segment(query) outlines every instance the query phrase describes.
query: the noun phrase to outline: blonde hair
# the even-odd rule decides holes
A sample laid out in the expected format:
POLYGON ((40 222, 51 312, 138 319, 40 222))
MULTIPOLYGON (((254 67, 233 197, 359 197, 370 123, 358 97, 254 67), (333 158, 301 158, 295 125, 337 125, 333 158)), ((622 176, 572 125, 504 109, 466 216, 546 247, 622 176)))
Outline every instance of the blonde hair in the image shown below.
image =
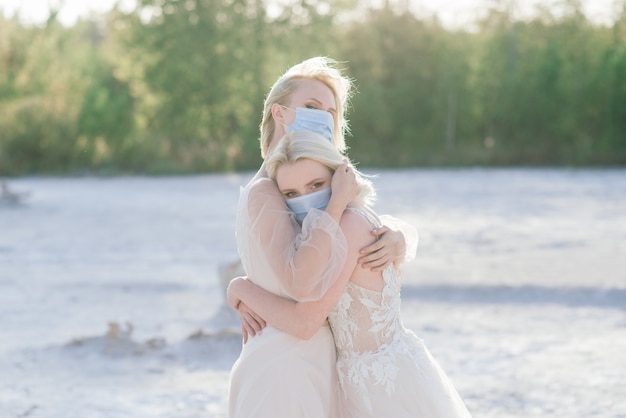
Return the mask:
MULTIPOLYGON (((302 130, 292 132, 285 135, 266 159, 265 164, 268 175, 275 182, 278 168, 285 164, 294 163, 303 159, 308 159, 316 161, 329 168, 332 173, 342 164, 347 157, 340 153, 327 139, 320 135, 311 131, 302 130)), ((375 199, 375 191, 371 182, 361 173, 357 170, 352 163, 348 160, 350 166, 354 171, 356 175, 357 187, 357 193, 353 203, 363 206, 370 205, 375 199)))
POLYGON ((333 94, 337 111, 335 120, 333 144, 340 152, 344 152, 346 148, 344 134, 348 132, 347 122, 345 115, 348 102, 352 92, 352 81, 341 73, 337 67, 338 63, 334 60, 326 57, 315 57, 306 60, 289 68, 274 84, 265 100, 262 121, 260 127, 260 137, 261 155, 265 160, 276 128, 271 109, 273 104, 277 103, 282 105, 286 105, 290 96, 298 89, 302 80, 317 80, 327 85, 333 94))

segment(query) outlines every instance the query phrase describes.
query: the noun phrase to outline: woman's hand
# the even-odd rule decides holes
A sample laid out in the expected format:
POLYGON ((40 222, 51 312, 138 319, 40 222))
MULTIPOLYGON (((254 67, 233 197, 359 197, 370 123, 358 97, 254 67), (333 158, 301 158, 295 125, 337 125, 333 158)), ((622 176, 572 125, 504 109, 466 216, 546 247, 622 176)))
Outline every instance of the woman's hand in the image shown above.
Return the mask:
POLYGON ((331 182, 332 195, 331 196, 331 201, 335 200, 340 205, 345 209, 346 206, 355 199, 358 187, 357 188, 356 176, 353 169, 346 158, 344 161, 334 172, 331 182))
POLYGON ((266 322, 246 305, 242 301, 239 304, 239 312, 241 325, 241 329, 243 338, 243 344, 247 343, 248 338, 256 335, 261 333, 262 329, 266 327, 266 322))
POLYGON ((242 289, 243 286, 250 285, 247 281, 246 277, 238 277, 230 281, 227 291, 227 297, 228 305, 239 313, 240 318, 242 335, 244 344, 247 342, 249 336, 254 336, 262 331, 262 329, 266 327, 266 322, 258 315, 253 311, 239 298, 238 294, 242 289))
POLYGON ((390 263, 403 259, 406 249, 406 245, 404 235, 399 231, 391 229, 383 225, 382 227, 372 230, 371 234, 378 238, 375 242, 359 251, 364 255, 359 258, 358 263, 365 269, 370 269, 373 271, 383 271, 390 263))

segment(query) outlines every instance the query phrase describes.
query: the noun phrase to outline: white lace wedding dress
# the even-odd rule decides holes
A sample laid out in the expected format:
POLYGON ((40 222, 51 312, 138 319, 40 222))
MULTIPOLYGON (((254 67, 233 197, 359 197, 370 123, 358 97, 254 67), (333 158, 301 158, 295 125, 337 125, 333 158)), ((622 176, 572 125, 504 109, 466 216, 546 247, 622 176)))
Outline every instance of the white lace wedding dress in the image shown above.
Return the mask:
MULTIPOLYGON (((423 341, 403 326, 400 316, 401 274, 394 266, 390 264, 383 273, 384 285, 382 292, 367 289, 350 282, 329 317, 337 351, 337 369, 339 381, 344 394, 343 409, 344 418, 390 417, 397 418, 452 418, 471 417, 453 385, 424 345, 423 341)), ((358 211, 371 222, 372 218, 358 211)))

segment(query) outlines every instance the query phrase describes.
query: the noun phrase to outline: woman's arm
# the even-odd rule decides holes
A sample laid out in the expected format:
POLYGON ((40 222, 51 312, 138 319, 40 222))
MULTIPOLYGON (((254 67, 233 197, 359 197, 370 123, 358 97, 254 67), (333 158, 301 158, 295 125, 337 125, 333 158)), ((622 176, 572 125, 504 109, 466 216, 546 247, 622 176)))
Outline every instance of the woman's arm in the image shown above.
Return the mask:
POLYGON ((312 302, 300 302, 280 297, 259 287, 242 277, 234 279, 230 284, 228 290, 228 303, 234 309, 238 309, 240 301, 269 324, 283 331, 303 339, 311 338, 319 329, 339 299, 356 266, 360 248, 372 238, 369 233, 370 227, 366 220, 359 215, 351 211, 346 211, 341 221, 341 227, 348 240, 348 249, 347 258, 339 277, 324 296, 320 300, 312 302))
POLYGON ((418 242, 418 235, 416 230, 412 225, 393 217, 386 215, 380 216, 383 225, 382 227, 372 230, 371 234, 379 238, 373 243, 365 247, 360 250, 361 256, 358 262, 363 268, 375 271, 383 271, 389 263, 393 262, 397 264, 410 261, 415 258, 418 242))
POLYGON ((346 244, 338 222, 344 209, 356 193, 356 180, 352 170, 347 171, 341 167, 333 174, 331 199, 326 211, 311 210, 301 228, 287 207, 281 194, 273 181, 265 178, 255 181, 249 188, 246 198, 244 211, 238 217, 238 239, 241 256, 257 263, 249 263, 260 267, 261 271, 247 272, 254 277, 270 274, 278 278, 282 291, 297 300, 317 300, 327 291, 338 276, 345 261, 346 244))
POLYGON ((297 302, 290 299, 283 298, 265 290, 242 278, 236 278, 231 283, 228 290, 229 300, 232 300, 231 305, 239 306, 240 302, 260 316, 270 325, 301 339, 309 339, 317 332, 336 303, 347 281, 343 281, 341 278, 336 281, 322 299, 314 302, 297 302))

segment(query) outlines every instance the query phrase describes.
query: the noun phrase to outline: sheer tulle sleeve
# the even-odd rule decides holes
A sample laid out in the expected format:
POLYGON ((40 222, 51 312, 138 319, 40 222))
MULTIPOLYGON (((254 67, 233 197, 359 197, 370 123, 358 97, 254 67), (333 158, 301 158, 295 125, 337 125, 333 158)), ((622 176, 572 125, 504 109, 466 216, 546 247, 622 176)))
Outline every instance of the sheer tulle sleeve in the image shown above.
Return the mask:
POLYGON ((286 205, 274 182, 263 177, 252 182, 241 191, 237 220, 237 243, 242 262, 247 274, 254 283, 277 295, 289 297, 299 301, 312 301, 320 299, 337 279, 344 265, 347 255, 347 245, 345 237, 337 222, 324 211, 312 210, 306 217, 301 227, 286 205))
POLYGON ((408 262, 413 260, 416 255, 419 238, 416 228, 406 222, 388 215, 381 215, 379 218, 382 224, 394 230, 399 230, 404 235, 406 247, 404 257, 401 262, 408 262))

